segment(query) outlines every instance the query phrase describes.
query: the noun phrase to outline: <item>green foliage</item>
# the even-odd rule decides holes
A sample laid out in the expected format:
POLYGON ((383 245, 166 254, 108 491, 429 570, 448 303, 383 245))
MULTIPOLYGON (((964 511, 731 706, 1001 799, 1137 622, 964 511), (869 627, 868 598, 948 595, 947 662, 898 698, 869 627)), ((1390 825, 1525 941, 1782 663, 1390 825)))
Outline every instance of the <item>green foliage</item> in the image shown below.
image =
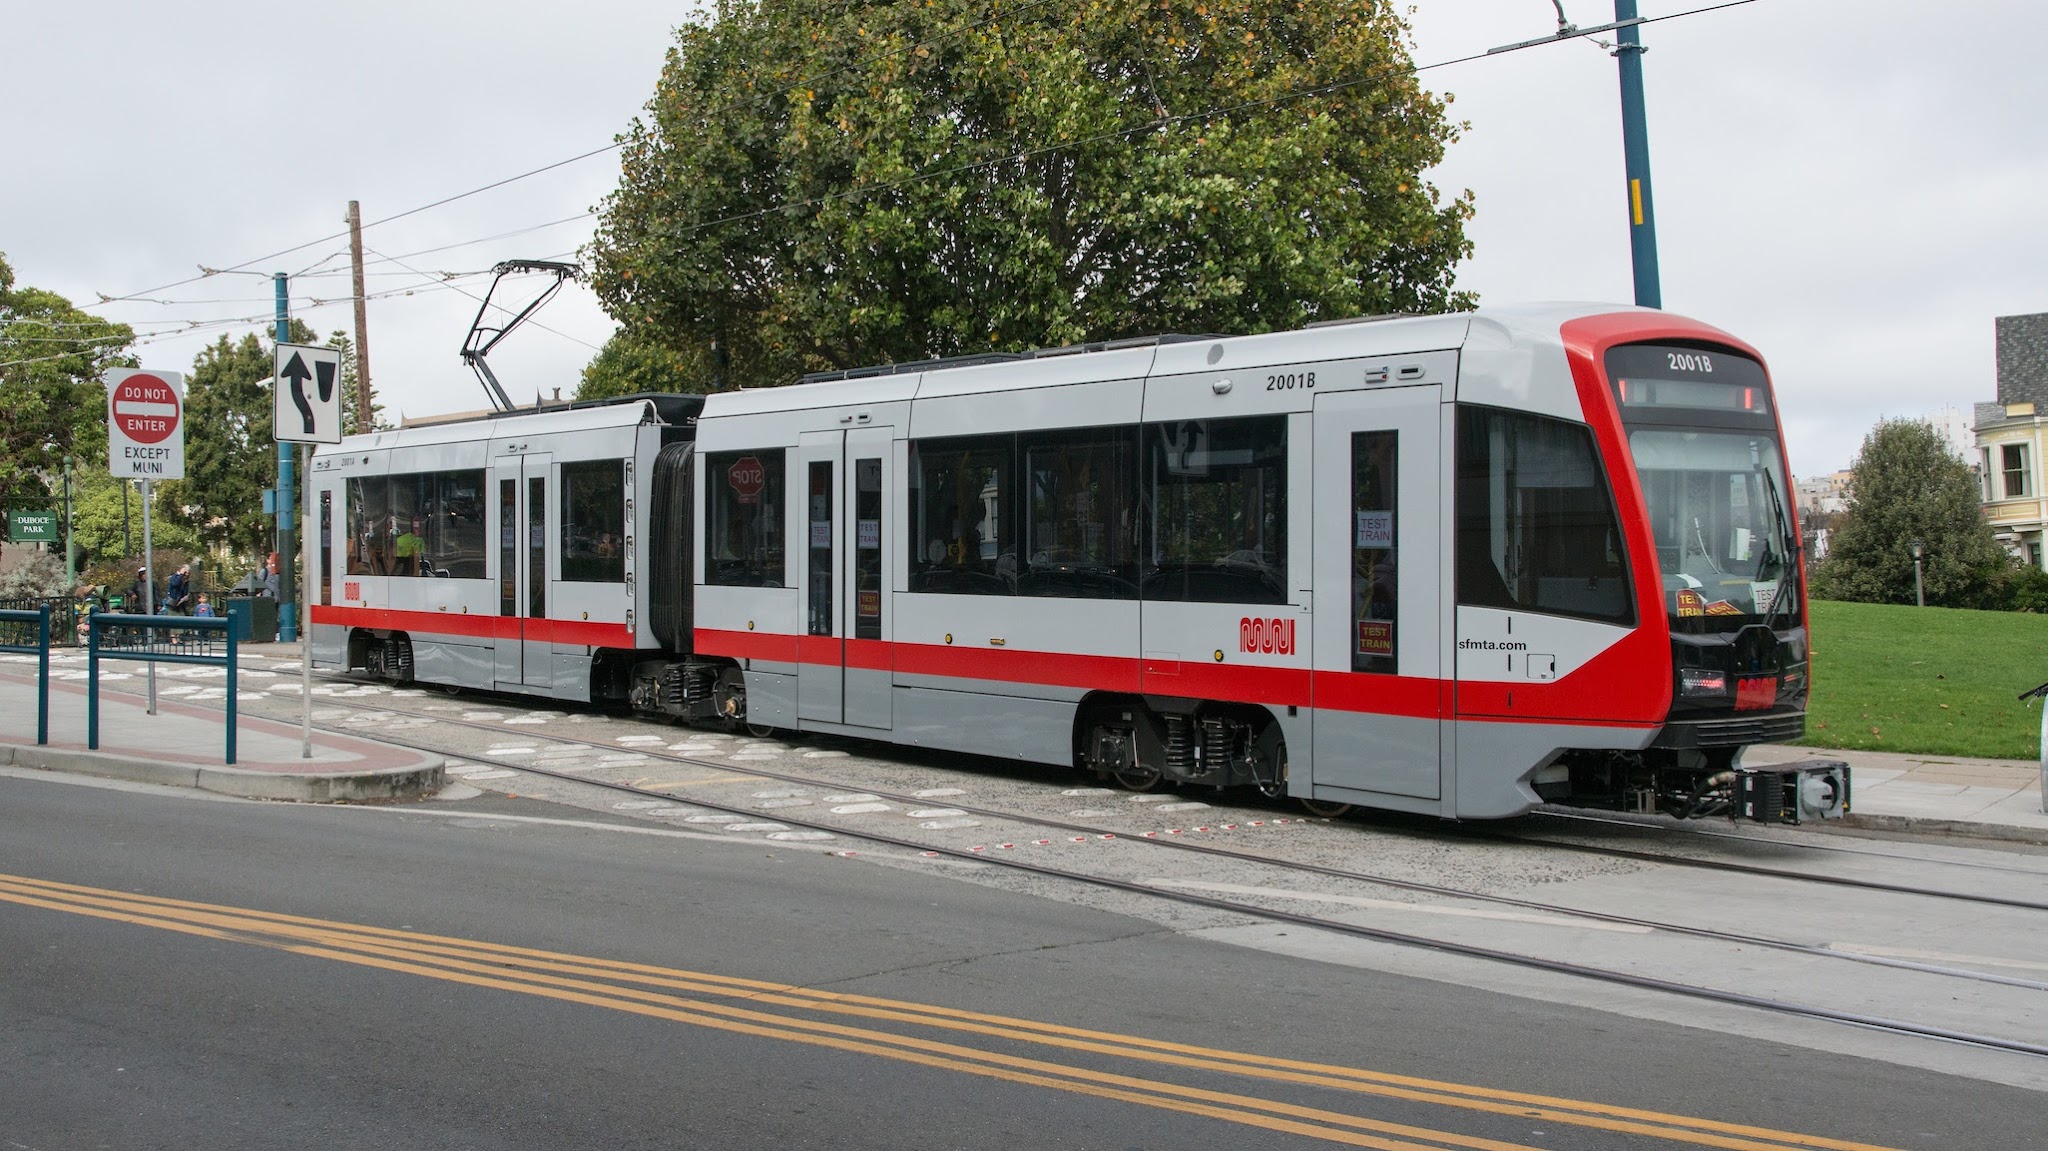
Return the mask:
MULTIPOLYGON (((139 486, 111 477, 102 467, 74 473, 73 510, 75 537, 85 562, 128 566, 130 576, 144 549, 142 505, 139 486), (127 491, 127 529, 124 533, 124 487, 127 491)), ((176 480, 152 485, 152 541, 159 556, 168 548, 194 553, 202 550, 198 534, 178 516, 173 515, 176 480)))
MULTIPOLYGON (((164 484, 162 504, 206 544, 246 554, 268 549, 272 522, 262 513, 262 491, 275 483, 277 448, 273 435, 273 400, 271 382, 275 368, 275 344, 251 332, 236 343, 224 335, 196 356, 186 384, 186 479, 164 484)), ((301 322, 291 321, 291 343, 315 343, 314 332, 301 322)))
POLYGON ((2021 565, 2013 571, 2004 589, 2004 601, 2000 606, 2007 610, 2043 614, 2048 614, 2048 572, 2028 565, 2021 565))
POLYGON ((106 464, 105 393, 100 378, 107 370, 136 363, 126 352, 134 337, 128 325, 110 323, 78 309, 58 294, 16 284, 12 269, 0 255, 0 500, 55 506, 61 485, 63 455, 71 454, 79 467, 106 464))
POLYGON ((340 351, 342 364, 341 387, 342 427, 344 436, 372 430, 388 430, 393 426, 384 417, 384 405, 377 401, 372 392, 370 417, 366 422, 359 414, 359 375, 357 371, 353 340, 345 330, 334 330, 325 345, 340 351))
POLYGON ((65 593, 65 570, 60 551, 37 551, 28 556, 25 561, 0 576, 0 602, 12 606, 8 601, 58 596, 65 593))
POLYGON ((1936 429, 1924 421, 1902 419, 1881 421, 1866 438, 1854 465, 1849 503, 1842 526, 1832 536, 1830 554, 1814 573, 1812 587, 1815 596, 1858 602, 1912 604, 1916 595, 1912 540, 1922 541, 1925 596, 1927 604, 1961 607, 1989 606, 2010 564, 1981 515, 1978 481, 1965 463, 1954 455, 1936 429))
POLYGON ((576 396, 578 400, 602 399, 644 392, 700 393, 717 389, 715 355, 690 357, 658 343, 645 333, 624 327, 613 334, 602 349, 585 368, 576 396))
POLYGON ((1021 349, 1179 330, 1246 333, 1371 312, 1449 310, 1474 302, 1451 287, 1472 209, 1469 192, 1446 203, 1423 177, 1458 133, 1445 108, 1410 72, 1406 25, 1394 4, 1292 0, 1103 0, 1081 5, 1027 5, 995 18, 985 0, 720 0, 712 14, 682 24, 647 112, 623 135, 622 184, 606 201, 589 256, 600 301, 637 341, 673 349, 689 379, 710 379, 713 342, 729 351, 728 385, 781 384, 799 372, 995 349, 1021 349))
POLYGON ((2040 712, 2015 697, 2048 677, 2048 617, 1994 612, 1814 600, 1810 603, 1813 675, 1805 746, 2028 760, 2038 755, 2040 712))

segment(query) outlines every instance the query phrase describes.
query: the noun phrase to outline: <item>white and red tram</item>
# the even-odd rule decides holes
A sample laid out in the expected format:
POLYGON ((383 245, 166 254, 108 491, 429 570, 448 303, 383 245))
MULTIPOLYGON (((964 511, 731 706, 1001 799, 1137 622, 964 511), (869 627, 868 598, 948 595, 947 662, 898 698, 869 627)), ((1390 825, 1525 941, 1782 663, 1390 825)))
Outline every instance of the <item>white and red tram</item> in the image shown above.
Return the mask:
POLYGON ((778 389, 646 398, 359 436, 317 453, 311 479, 318 521, 312 636, 315 666, 635 708, 684 718, 831 733, 1092 769, 1126 783, 1244 785, 1326 807, 1356 804, 1457 818, 1509 817, 1544 801, 1691 815, 1724 810, 1790 820, 1841 813, 1849 780, 1838 764, 1760 773, 1739 764, 1742 748, 1803 733, 1808 659, 1804 587, 1774 397, 1757 352, 1716 328, 1657 311, 1564 306, 1346 322, 1250 337, 1170 337, 834 373, 778 389))

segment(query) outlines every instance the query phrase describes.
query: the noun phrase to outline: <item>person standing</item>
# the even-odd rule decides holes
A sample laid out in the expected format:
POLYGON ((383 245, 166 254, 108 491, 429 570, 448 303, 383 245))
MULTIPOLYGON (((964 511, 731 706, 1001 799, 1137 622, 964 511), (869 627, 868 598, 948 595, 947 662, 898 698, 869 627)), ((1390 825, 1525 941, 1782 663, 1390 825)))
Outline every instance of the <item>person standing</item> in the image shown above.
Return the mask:
POLYGON ((279 598, 279 557, 274 551, 270 555, 263 571, 263 596, 275 600, 279 598))
POLYGON ((127 614, 146 614, 152 609, 153 601, 149 594, 152 589, 152 584, 146 568, 138 568, 134 581, 130 588, 124 610, 127 614))
POLYGON ((189 564, 180 564, 168 581, 163 606, 166 613, 181 615, 186 613, 190 605, 190 571, 189 564))

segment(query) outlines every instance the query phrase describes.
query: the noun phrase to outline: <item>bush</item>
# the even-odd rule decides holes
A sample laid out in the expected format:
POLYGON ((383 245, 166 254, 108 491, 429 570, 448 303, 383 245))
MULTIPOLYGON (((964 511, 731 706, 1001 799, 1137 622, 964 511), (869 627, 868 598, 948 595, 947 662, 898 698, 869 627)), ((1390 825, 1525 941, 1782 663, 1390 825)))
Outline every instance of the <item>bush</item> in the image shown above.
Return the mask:
POLYGON ((0 576, 0 600, 15 600, 53 597, 65 594, 65 577, 63 561, 52 552, 33 553, 28 560, 18 567, 0 576))
POLYGON ((2028 565, 2019 568, 2012 573, 2006 584, 2004 610, 2037 613, 2048 613, 2048 572, 2028 565))

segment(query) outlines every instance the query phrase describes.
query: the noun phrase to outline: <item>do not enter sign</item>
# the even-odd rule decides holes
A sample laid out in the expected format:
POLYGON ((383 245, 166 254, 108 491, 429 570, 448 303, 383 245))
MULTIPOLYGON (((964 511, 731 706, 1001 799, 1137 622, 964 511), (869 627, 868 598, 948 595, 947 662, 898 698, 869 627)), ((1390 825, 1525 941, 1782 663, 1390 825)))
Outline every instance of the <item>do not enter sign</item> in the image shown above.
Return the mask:
POLYGON ((109 468, 115 477, 154 480, 184 478, 182 403, 183 381, 181 373, 150 370, 120 369, 107 373, 109 468))
POLYGON ((113 420, 123 434, 139 443, 152 444, 160 443, 177 431, 181 417, 180 397, 172 386, 157 375, 139 372, 114 385, 110 401, 113 420))

